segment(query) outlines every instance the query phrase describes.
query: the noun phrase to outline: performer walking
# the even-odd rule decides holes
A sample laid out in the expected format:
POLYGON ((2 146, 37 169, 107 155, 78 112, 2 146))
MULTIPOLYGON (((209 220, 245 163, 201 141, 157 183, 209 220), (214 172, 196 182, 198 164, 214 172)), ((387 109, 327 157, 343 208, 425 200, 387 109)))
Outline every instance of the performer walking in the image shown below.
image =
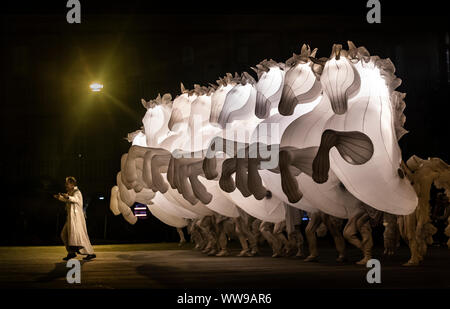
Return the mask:
POLYGON ((76 253, 87 256, 82 259, 86 260, 90 260, 96 257, 96 256, 92 247, 87 233, 86 224, 83 208, 83 200, 81 192, 78 188, 76 179, 71 176, 65 178, 65 186, 68 193, 60 193, 53 196, 58 200, 65 203, 67 214, 67 219, 65 224, 61 233, 61 237, 68 253, 68 254, 63 260, 68 260, 76 257, 76 253))

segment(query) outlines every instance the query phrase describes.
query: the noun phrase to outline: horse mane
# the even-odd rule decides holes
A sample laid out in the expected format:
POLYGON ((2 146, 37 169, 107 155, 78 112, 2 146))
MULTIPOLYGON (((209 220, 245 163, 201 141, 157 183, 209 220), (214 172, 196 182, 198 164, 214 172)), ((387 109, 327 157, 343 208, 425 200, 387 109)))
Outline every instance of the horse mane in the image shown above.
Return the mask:
MULTIPOLYGON (((389 58, 383 59, 378 56, 371 56, 367 49, 364 46, 358 47, 351 41, 347 41, 349 49, 348 51, 343 50, 338 52, 342 55, 347 57, 354 64, 360 61, 363 66, 371 65, 379 69, 381 77, 384 79, 390 95, 389 101, 392 107, 394 123, 395 133, 398 141, 405 134, 409 132, 404 127, 406 117, 403 112, 406 106, 404 99, 407 93, 397 92, 395 89, 400 86, 402 81, 395 74, 395 66, 389 58)), ((332 54, 336 52, 335 47, 332 54)))
POLYGON ((188 95, 189 96, 193 96, 191 95, 195 94, 195 90, 193 89, 190 90, 185 88, 184 84, 182 83, 180 83, 180 86, 181 94, 183 94, 187 93, 188 95))
POLYGON ((285 64, 283 63, 278 63, 271 59, 269 60, 265 59, 255 66, 257 67, 251 67, 251 68, 257 75, 259 80, 264 73, 269 71, 271 67, 280 67, 278 68, 283 69, 285 68, 285 64))
POLYGON ((286 59, 285 66, 289 68, 294 66, 298 64, 299 63, 306 63, 311 62, 311 56, 313 59, 316 55, 318 49, 316 47, 312 52, 310 46, 306 44, 303 44, 301 49, 301 53, 297 55, 297 54, 293 53, 293 56, 287 60, 286 59))
POLYGON ((145 99, 141 99, 142 104, 146 109, 153 108, 158 105, 165 105, 169 107, 171 107, 172 103, 172 97, 170 93, 167 93, 162 96, 158 93, 158 95, 155 99, 147 101, 143 100, 145 99))
POLYGON ((394 121, 394 125, 396 136, 398 141, 402 136, 408 132, 404 127, 404 124, 406 120, 406 117, 403 112, 406 107, 406 104, 404 100, 406 93, 402 93, 394 90, 401 85, 402 80, 395 75, 395 66, 389 58, 383 59, 377 56, 371 56, 370 59, 380 71, 380 74, 384 79, 388 88, 390 96, 389 100, 392 108, 394 121))
POLYGON ((219 78, 216 82, 219 87, 221 86, 225 87, 230 84, 233 84, 233 77, 231 73, 226 73, 226 75, 222 78, 219 77, 219 78))
POLYGON ((197 84, 194 84, 194 93, 198 96, 206 95, 208 96, 212 94, 215 90, 215 88, 211 86, 207 87, 205 86, 201 86, 197 84))

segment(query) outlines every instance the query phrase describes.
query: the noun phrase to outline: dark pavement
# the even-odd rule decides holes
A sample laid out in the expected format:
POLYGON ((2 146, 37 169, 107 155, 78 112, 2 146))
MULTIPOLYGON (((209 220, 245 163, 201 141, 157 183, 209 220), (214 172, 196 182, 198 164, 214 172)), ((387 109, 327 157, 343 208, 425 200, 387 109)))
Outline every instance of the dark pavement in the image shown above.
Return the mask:
MULTIPOLYGON (((389 258, 382 257, 382 248, 375 248, 373 257, 381 260, 381 284, 370 284, 366 282, 367 267, 353 264, 361 258, 360 252, 352 247, 348 249, 349 262, 342 264, 335 263, 336 252, 329 244, 320 244, 320 261, 316 263, 307 263, 295 258, 271 258, 269 249, 265 248, 259 257, 209 257, 193 249, 191 244, 181 249, 175 244, 100 245, 94 246, 98 258, 87 262, 81 261, 81 284, 69 284, 66 280, 66 274, 69 269, 61 258, 66 255, 63 246, 35 247, 0 247, 0 288, 60 288, 75 289, 160 288, 288 288, 292 289, 311 288, 450 288, 450 249, 431 247, 424 263, 418 267, 405 267, 401 265, 409 259, 409 253, 406 247, 399 248, 396 256, 389 258)), ((240 251, 235 248, 232 254, 236 254, 240 251)))

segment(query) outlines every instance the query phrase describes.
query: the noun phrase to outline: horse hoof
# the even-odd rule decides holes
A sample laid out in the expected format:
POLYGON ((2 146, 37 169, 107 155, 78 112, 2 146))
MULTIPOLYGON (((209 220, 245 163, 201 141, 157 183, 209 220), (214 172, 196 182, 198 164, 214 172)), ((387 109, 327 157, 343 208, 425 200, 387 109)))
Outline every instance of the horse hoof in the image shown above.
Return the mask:
POLYGON ((248 257, 252 256, 252 253, 249 251, 247 250, 243 250, 236 256, 241 257, 248 257))
POLYGON ((308 256, 305 260, 304 258, 304 262, 318 262, 318 256, 308 256))
POLYGON ((250 252, 251 256, 258 256, 259 254, 260 253, 256 250, 253 250, 250 252))
POLYGON ((355 263, 358 265, 366 265, 367 263, 371 258, 367 257, 364 257, 364 258, 357 262, 355 263))
POLYGON ((403 264, 402 266, 410 267, 413 266, 419 266, 419 262, 415 261, 413 261, 409 260, 408 262, 403 264))
POLYGON ((213 249, 213 250, 210 251, 206 254, 209 256, 215 256, 217 253, 217 251, 213 249))
POLYGON ((219 253, 215 254, 215 256, 220 257, 229 256, 229 252, 225 250, 221 250, 219 253))
POLYGON ((336 260, 336 262, 341 263, 343 263, 347 261, 347 258, 344 256, 339 256, 336 260))

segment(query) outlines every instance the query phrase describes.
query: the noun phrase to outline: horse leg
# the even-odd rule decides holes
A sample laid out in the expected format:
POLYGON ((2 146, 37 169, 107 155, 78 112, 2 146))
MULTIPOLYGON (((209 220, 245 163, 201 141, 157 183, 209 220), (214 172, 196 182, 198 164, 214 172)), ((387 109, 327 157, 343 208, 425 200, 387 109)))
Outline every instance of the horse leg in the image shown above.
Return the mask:
POLYGON ((420 261, 423 261, 424 257, 426 254, 428 245, 430 245, 434 242, 432 236, 437 232, 437 228, 430 222, 430 216, 429 205, 427 202, 426 206, 421 206, 426 209, 416 209, 417 217, 416 237, 418 246, 419 258, 420 261))
POLYGON ((263 221, 260 226, 260 231, 263 236, 267 241, 271 247, 273 251, 273 253, 272 257, 279 257, 280 252, 281 248, 281 245, 278 240, 272 233, 273 229, 271 229, 271 224, 272 223, 263 221))
MULTIPOLYGON (((255 251, 254 253, 257 254, 258 252, 258 248, 257 246, 264 243, 265 238, 262 235, 259 228, 262 222, 262 221, 258 219, 254 219, 252 223, 251 224, 251 229, 250 233, 255 241, 255 251)), ((252 248, 252 252, 253 254, 253 249, 252 248)))
MULTIPOLYGON (((250 252, 250 256, 254 256, 254 255, 258 254, 257 237, 258 236, 251 232, 253 226, 250 222, 250 218, 248 214, 242 211, 241 214, 237 219, 238 227, 240 231, 244 236, 247 240, 251 250, 250 252)), ((258 230, 257 227, 256 230, 258 230)))
POLYGON ((248 244, 247 239, 242 231, 242 228, 238 225, 240 224, 236 224, 235 227, 235 232, 240 242, 242 249, 240 253, 238 255, 239 257, 246 256, 251 256, 251 253, 248 244))
POLYGON ((339 219, 326 214, 322 214, 322 218, 334 240, 336 248, 338 252, 338 258, 335 260, 340 263, 344 262, 346 260, 345 245, 345 240, 340 230, 340 225, 338 221, 339 219))
POLYGON ((203 236, 203 231, 199 224, 200 224, 200 220, 199 219, 195 219, 192 223, 190 228, 191 232, 191 239, 193 239, 196 244, 195 249, 197 249, 201 251, 206 247, 206 238, 204 234, 203 236))
POLYGON ((244 221, 241 217, 236 217, 238 218, 233 218, 233 220, 235 224, 235 232, 238 237, 239 240, 242 248, 242 251, 237 255, 241 257, 244 256, 251 256, 253 255, 249 248, 248 243, 250 243, 250 239, 248 238, 250 233, 247 231, 247 228, 244 221), (249 240, 248 242, 246 241, 249 240))
POLYGON ((383 235, 384 241, 384 254, 389 256, 393 255, 397 245, 398 232, 398 228, 396 222, 396 216, 392 214, 387 213, 383 213, 383 224, 385 228, 383 235))
POLYGON ((304 257, 303 252, 303 245, 304 241, 303 236, 301 232, 301 226, 299 225, 294 225, 294 231, 293 231, 288 235, 288 239, 289 247, 294 249, 296 252, 295 256, 299 258, 304 257))
POLYGON ((185 242, 186 244, 186 240, 184 236, 183 230, 181 228, 177 228, 177 231, 180 237, 179 246, 182 246, 185 242))
POLYGON ((250 230, 248 226, 244 223, 242 227, 242 230, 247 237, 247 240, 250 246, 250 255, 253 256, 257 255, 259 251, 258 249, 258 245, 257 238, 250 230))
POLYGON ((372 231, 370 223, 370 218, 368 214, 365 214, 359 218, 357 222, 357 226, 360 233, 362 237, 362 248, 364 257, 359 261, 355 264, 362 265, 366 265, 368 260, 369 261, 372 257, 372 250, 373 244, 372 231))
POLYGON ((203 237, 204 243, 202 247, 203 247, 201 252, 205 254, 209 251, 211 250, 211 246, 212 246, 210 239, 209 234, 206 227, 207 225, 208 216, 204 216, 206 217, 203 217, 196 222, 196 226, 198 227, 200 232, 203 237))
POLYGON ((303 248, 304 242, 304 238, 301 231, 301 225, 295 225, 295 230, 294 234, 296 239, 297 249, 296 257, 300 258, 304 257, 303 248))
POLYGON ((206 247, 202 251, 202 253, 204 253, 208 255, 215 255, 217 252, 216 248, 217 244, 216 237, 216 233, 214 233, 212 224, 212 216, 206 216, 201 219, 200 224, 203 230, 206 235, 208 241, 206 247))
POLYGON ((416 228, 417 226, 416 213, 414 212, 411 214, 403 217, 404 221, 405 234, 409 248, 411 253, 411 258, 402 266, 418 266, 420 262, 419 254, 416 235, 416 228))
POLYGON ((314 213, 310 214, 310 220, 306 228, 305 232, 308 243, 309 251, 309 256, 303 261, 308 262, 317 261, 318 259, 317 239, 315 233, 318 228, 322 222, 322 219, 319 211, 314 213))
POLYGON ((229 255, 229 252, 227 247, 228 241, 227 234, 227 230, 226 223, 227 225, 227 220, 225 220, 218 224, 218 231, 219 229, 218 236, 218 242, 220 250, 216 255, 216 256, 220 257, 229 255))
POLYGON ((362 248, 361 240, 358 238, 357 233, 358 235, 358 230, 356 224, 357 221, 363 214, 362 210, 350 217, 348 220, 344 228, 343 234, 345 239, 351 244, 360 249, 362 248))
POLYGON ((284 237, 283 231, 286 226, 285 221, 282 221, 275 224, 274 227, 273 233, 275 237, 276 237, 281 245, 280 254, 282 254, 283 250, 283 248, 287 249, 288 245, 288 241, 285 236, 284 237))

